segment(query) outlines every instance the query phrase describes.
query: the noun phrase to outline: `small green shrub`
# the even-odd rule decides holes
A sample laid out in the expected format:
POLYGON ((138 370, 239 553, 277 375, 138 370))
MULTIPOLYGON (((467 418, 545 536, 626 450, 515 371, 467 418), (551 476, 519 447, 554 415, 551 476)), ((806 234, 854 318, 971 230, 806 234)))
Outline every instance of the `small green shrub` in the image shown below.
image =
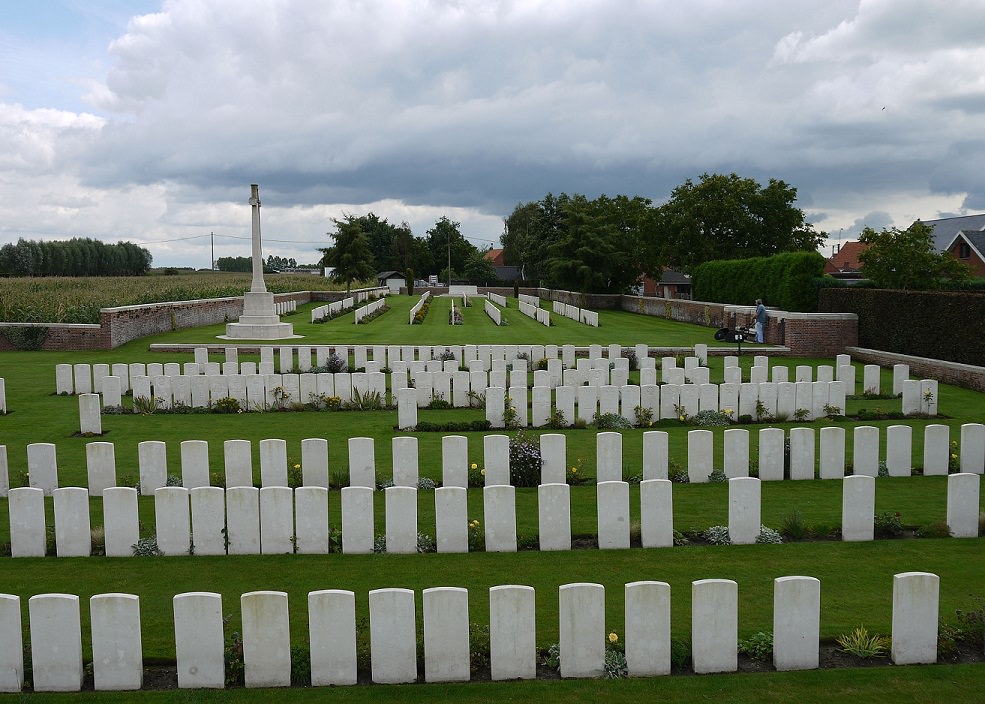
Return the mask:
POLYGON ((541 477, 542 459, 539 443, 528 438, 522 431, 518 431, 510 440, 509 445, 510 480, 514 487, 534 487, 539 486, 541 477))
POLYGON ((796 509, 781 520, 779 531, 782 535, 793 540, 804 540, 810 532, 808 527, 796 509))
POLYGON ((904 528, 901 521, 899 512, 882 512, 874 516, 874 533, 876 537, 883 538, 889 538, 900 537, 903 533, 904 528))
POLYGON ((162 556, 164 553, 160 550, 155 536, 151 537, 141 538, 132 546, 132 554, 134 557, 153 556, 162 556))
POLYGON ((631 422, 627 419, 615 413, 609 413, 601 414, 597 410, 593 416, 592 424, 599 430, 631 429, 633 427, 631 422))
POLYGON ((727 526, 717 525, 705 529, 702 533, 702 539, 706 542, 712 545, 727 545, 732 544, 727 526))
POLYGON ((760 532, 755 542, 759 544, 782 544, 782 537, 778 531, 761 524, 760 532))
POLYGON ((738 652, 746 655, 755 661, 764 663, 772 661, 773 651, 773 636, 772 632, 763 632, 761 631, 744 640, 739 640, 738 645, 738 652))

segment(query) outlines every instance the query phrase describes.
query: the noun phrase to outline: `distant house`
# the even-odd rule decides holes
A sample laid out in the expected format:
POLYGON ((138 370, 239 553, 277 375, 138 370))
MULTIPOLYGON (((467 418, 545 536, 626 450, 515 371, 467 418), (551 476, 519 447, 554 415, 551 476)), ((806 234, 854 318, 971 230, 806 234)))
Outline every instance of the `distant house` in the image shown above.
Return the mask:
POLYGON ((376 274, 377 286, 385 286, 389 288, 392 293, 399 293, 401 287, 406 286, 406 278, 404 273, 393 271, 386 271, 376 274))
POLYGON ((641 295, 674 299, 691 299, 691 281, 689 276, 678 271, 664 267, 659 282, 647 276, 643 276, 642 285, 637 287, 641 295))
POLYGON ((857 257, 869 247, 856 241, 851 241, 843 244, 835 245, 835 251, 825 264, 824 273, 838 279, 849 280, 858 280, 862 278, 862 266, 857 257))
POLYGON ((510 282, 520 278, 520 268, 515 266, 507 266, 504 262, 504 249, 490 249, 482 256, 493 265, 499 280, 510 282))
POLYGON ((948 252, 956 259, 970 266, 974 276, 985 277, 985 231, 985 214, 980 214, 927 221, 923 223, 933 228, 934 247, 940 252, 948 252))

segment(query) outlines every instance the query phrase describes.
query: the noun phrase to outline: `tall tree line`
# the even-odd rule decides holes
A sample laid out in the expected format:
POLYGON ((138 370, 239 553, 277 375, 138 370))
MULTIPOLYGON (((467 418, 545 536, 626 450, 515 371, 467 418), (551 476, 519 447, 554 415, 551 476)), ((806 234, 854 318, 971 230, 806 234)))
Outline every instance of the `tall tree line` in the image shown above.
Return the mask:
POLYGON ((322 265, 335 268, 337 280, 350 284, 379 272, 412 270, 416 278, 425 278, 430 274, 438 275, 443 282, 448 280, 447 270, 450 259, 453 280, 478 284, 493 283, 497 280, 495 269, 484 256, 485 252, 469 242, 461 231, 461 224, 442 216, 422 237, 414 236, 408 224, 395 225, 371 212, 364 216, 349 215, 333 220, 334 231, 327 233, 333 242, 332 246, 320 249, 323 254, 322 265))
POLYGON ((656 206, 641 196, 600 196, 592 201, 583 195, 549 194, 540 200, 518 204, 505 222, 502 241, 505 263, 521 268, 521 278, 551 287, 589 293, 622 293, 634 287, 645 274, 658 280, 665 266, 689 273, 704 261, 767 256, 786 251, 813 251, 823 240, 825 234, 815 232, 802 211, 794 205, 797 189, 772 178, 766 186, 734 174, 703 174, 696 183, 690 179, 675 189, 666 203, 656 206))
POLYGON ((21 238, 16 244, 6 244, 0 247, 0 275, 17 277, 26 276, 134 276, 146 274, 151 268, 152 256, 148 250, 130 242, 107 243, 89 238, 74 238, 63 241, 34 241, 21 238))

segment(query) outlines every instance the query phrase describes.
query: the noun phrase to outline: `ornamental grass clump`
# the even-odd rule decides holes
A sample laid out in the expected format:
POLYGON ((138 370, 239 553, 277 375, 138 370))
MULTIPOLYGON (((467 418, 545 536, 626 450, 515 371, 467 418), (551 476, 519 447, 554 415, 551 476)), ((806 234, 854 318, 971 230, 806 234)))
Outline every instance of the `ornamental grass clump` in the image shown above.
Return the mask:
POLYGON ((837 637, 836 641, 843 652, 864 659, 876 657, 883 657, 888 654, 891 643, 889 636, 874 634, 870 635, 864 626, 860 626, 851 632, 837 637))

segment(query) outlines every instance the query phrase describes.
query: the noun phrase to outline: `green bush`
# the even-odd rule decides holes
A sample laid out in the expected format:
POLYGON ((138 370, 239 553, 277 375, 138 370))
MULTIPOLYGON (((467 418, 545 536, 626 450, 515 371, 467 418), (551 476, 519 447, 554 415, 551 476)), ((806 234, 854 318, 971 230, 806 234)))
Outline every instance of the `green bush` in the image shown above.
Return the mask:
POLYGON ((772 256, 735 260, 722 260, 707 262, 696 268, 691 278, 695 300, 740 304, 751 304, 756 298, 761 298, 769 305, 786 311, 815 312, 818 308, 818 291, 825 261, 818 252, 789 252, 772 256))

